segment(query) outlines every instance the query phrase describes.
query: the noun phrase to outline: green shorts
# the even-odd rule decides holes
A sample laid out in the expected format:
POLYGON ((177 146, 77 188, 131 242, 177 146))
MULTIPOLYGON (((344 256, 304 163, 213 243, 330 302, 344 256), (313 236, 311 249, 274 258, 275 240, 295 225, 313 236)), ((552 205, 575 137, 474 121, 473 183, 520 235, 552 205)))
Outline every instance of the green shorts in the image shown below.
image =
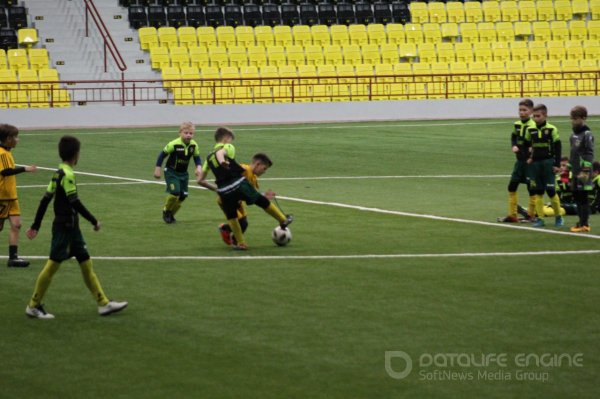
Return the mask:
POLYGON ((49 258, 54 261, 59 263, 71 258, 71 257, 75 257, 80 263, 90 258, 86 245, 81 232, 79 228, 68 229, 53 226, 52 231, 51 249, 49 258))
POLYGON ((224 194, 220 193, 219 195, 221 199, 223 211, 228 219, 235 218, 237 214, 237 211, 240 201, 243 201, 250 205, 254 204, 261 195, 248 181, 244 179, 237 188, 224 194))
POLYGON ((187 172, 183 173, 173 171, 172 169, 166 168, 164 173, 165 177, 166 187, 166 192, 167 192, 175 196, 187 196, 188 194, 189 175, 187 172))
POLYGON ((517 160, 514 165, 510 180, 511 182, 524 183, 528 183, 528 165, 526 161, 521 161, 517 160))
POLYGON ((552 159, 546 159, 539 161, 535 161, 528 166, 528 173, 530 181, 531 188, 535 190, 543 190, 554 189, 556 186, 556 179, 554 171, 553 172, 554 160, 552 159))

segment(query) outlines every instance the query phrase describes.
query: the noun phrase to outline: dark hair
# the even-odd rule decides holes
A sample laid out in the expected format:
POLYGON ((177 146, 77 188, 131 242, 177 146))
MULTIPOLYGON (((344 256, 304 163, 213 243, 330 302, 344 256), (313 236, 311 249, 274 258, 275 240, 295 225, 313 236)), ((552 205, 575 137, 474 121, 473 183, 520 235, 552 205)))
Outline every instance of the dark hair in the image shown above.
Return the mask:
POLYGON ((230 136, 233 140, 235 137, 232 131, 224 127, 220 127, 216 129, 214 136, 215 142, 219 142, 223 140, 225 137, 230 136))
POLYGON ((70 161, 74 159, 80 151, 81 143, 77 138, 73 136, 65 135, 60 140, 58 145, 59 155, 62 161, 70 161))
POLYGON ((594 161, 592 165, 592 170, 598 172, 600 172, 600 162, 598 161, 594 161))
POLYGON ((8 124, 0 124, 0 142, 4 142, 10 137, 15 137, 18 135, 19 131, 15 126, 8 124))
POLYGON ((547 107, 543 104, 538 104, 534 106, 533 111, 536 112, 541 112, 545 114, 547 114, 547 107))
POLYGON ((571 109, 570 114, 571 118, 580 118, 584 119, 587 118, 587 109, 583 106, 576 106, 571 109))
POLYGON ((569 157, 565 156, 561 157, 560 161, 562 162, 563 161, 569 161, 569 157))
POLYGON ((255 162, 257 161, 269 167, 271 167, 273 164, 272 160, 265 154, 263 153, 257 153, 252 157, 252 161, 255 162))
POLYGON ((519 106, 525 106, 529 108, 533 108, 534 106, 534 104, 532 100, 530 99, 524 99, 519 102, 519 106))

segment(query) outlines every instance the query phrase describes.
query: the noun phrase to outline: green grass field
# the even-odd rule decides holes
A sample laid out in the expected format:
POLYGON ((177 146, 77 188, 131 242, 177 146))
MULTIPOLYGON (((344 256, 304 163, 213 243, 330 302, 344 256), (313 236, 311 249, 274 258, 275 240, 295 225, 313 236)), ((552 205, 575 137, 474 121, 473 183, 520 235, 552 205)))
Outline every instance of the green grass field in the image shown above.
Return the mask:
MULTIPOLYGON (((271 242, 270 233, 276 223, 259 209, 251 206, 247 253, 234 252, 222 243, 216 228, 223 219, 214 194, 193 184, 175 225, 167 225, 160 219, 165 187, 151 176, 159 149, 176 136, 177 128, 71 130, 83 143, 78 172, 80 198, 104 225, 96 234, 84 220, 83 229, 99 277, 109 297, 131 303, 124 312, 105 318, 98 317, 95 304, 83 283, 75 260, 63 263, 44 299, 46 309, 57 316, 53 321, 29 320, 23 312, 48 253, 52 215, 50 207, 38 237, 31 242, 22 234, 19 254, 33 262, 29 269, 0 268, 0 360, 0 398, 8 398, 370 398, 596 398, 598 392, 600 321, 597 308, 600 301, 600 215, 591 216, 592 234, 577 235, 567 232, 576 219, 567 216, 567 227, 537 229, 494 222, 506 213, 508 175, 514 162, 509 147, 510 120, 475 120, 467 121, 235 127, 237 158, 245 162, 258 150, 270 154, 276 165, 261 179, 261 189, 273 188, 284 211, 295 215, 292 244, 281 249, 271 242), (403 379, 391 378, 408 369, 409 362, 394 355, 398 351, 407 353, 413 370, 403 379)), ((56 145, 64 131, 24 131, 14 154, 17 164, 38 164, 39 171, 17 176, 24 227, 28 227, 58 159, 56 145)), ((198 126, 196 138, 205 154, 211 149, 213 128, 198 126)), ((565 144, 569 134, 568 119, 555 119, 565 144)), ((520 189, 520 201, 526 202, 525 188, 520 189)))

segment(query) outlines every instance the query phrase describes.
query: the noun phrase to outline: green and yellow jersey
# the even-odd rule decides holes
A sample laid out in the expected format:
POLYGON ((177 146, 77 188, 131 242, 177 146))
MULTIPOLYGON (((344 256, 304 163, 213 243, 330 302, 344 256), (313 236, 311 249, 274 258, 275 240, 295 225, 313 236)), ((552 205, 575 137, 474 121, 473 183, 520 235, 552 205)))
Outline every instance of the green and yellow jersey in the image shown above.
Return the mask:
POLYGON ((543 125, 539 126, 528 127, 525 135, 525 139, 531 147, 531 157, 534 162, 549 159, 554 159, 554 165, 558 167, 560 165, 561 147, 560 137, 557 128, 553 125, 545 122, 543 125))
POLYGON ((166 145, 159 155, 155 166, 161 166, 165 157, 168 157, 166 163, 165 167, 178 173, 187 173, 190 160, 193 158, 196 165, 199 166, 201 163, 199 147, 195 140, 190 140, 189 144, 184 143, 180 137, 173 140, 166 145))
POLYGON ((512 146, 517 146, 520 150, 515 154, 518 161, 526 161, 529 156, 529 144, 525 137, 528 128, 535 128, 535 122, 531 119, 527 119, 526 121, 518 120, 514 123, 513 131, 511 133, 511 142, 512 146))
POLYGON ((229 143, 217 143, 210 154, 207 156, 206 161, 203 165, 203 171, 206 172, 210 169, 213 173, 215 177, 215 182, 219 193, 234 190, 244 179, 243 175, 244 170, 235 160, 235 147, 229 143), (225 155, 225 163, 220 165, 216 155, 219 150, 223 150, 225 155))

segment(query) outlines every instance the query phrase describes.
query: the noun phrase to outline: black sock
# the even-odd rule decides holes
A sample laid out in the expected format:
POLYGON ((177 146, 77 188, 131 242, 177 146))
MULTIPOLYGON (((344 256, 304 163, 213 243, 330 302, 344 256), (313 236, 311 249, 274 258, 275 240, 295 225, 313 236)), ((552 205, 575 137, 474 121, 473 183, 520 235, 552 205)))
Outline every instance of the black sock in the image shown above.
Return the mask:
POLYGON ((18 252, 18 246, 14 245, 9 245, 9 258, 11 259, 15 259, 19 256, 17 254, 18 252))

